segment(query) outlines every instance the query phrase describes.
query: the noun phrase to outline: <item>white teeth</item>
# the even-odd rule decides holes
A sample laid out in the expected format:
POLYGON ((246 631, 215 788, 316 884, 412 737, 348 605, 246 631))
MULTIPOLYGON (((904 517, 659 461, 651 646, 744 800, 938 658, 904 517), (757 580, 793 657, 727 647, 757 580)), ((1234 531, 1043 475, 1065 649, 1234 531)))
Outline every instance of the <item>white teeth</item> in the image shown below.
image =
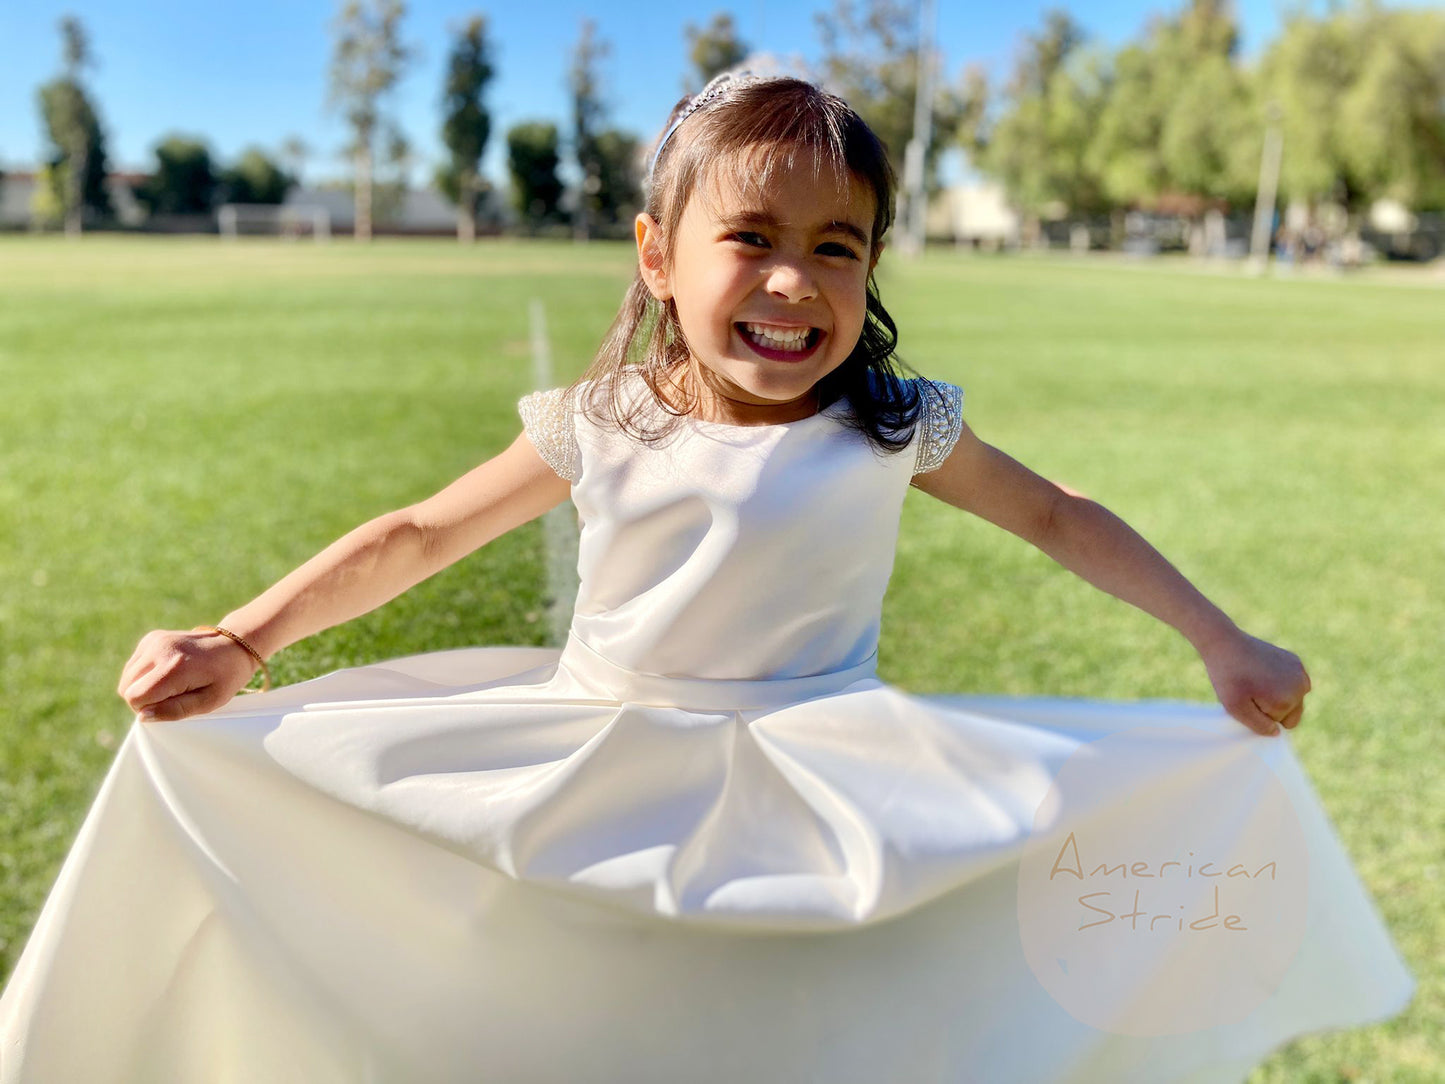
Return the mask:
POLYGON ((784 348, 795 348, 801 345, 811 333, 811 328, 776 329, 763 325, 745 322, 744 327, 748 332, 768 345, 784 348))

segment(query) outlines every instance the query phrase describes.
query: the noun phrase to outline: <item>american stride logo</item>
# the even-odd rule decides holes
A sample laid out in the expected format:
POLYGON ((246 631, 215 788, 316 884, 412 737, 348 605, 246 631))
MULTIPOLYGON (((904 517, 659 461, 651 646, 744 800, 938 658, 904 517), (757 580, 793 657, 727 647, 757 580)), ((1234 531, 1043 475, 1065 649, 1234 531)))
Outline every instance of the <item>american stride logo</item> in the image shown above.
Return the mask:
MULTIPOLYGON (((1228 718, 1199 709, 1154 709, 1164 721, 1115 729, 1080 745, 1064 760, 1038 807, 1018 868, 1018 913, 1021 947, 1035 977, 1061 1007, 1078 1020, 1102 1031, 1139 1036, 1182 1034, 1243 1020, 1277 990, 1295 958, 1308 918, 1308 850, 1291 795, 1281 780, 1298 778, 1296 766, 1286 763, 1284 739, 1263 739, 1228 718), (1200 725, 1183 725, 1177 718, 1189 710, 1200 725)), ((1120 706, 1123 719, 1138 720, 1148 705, 1120 706)))
MULTIPOLYGON (((1237 862, 1224 869, 1213 861, 1202 861, 1196 869, 1194 851, 1188 852, 1188 861, 1120 860, 1113 864, 1103 861, 1086 873, 1075 833, 1070 831, 1049 874, 1051 881, 1061 876, 1070 877, 1081 883, 1115 879, 1122 884, 1130 879, 1156 881, 1159 887, 1150 886, 1149 897, 1152 902, 1168 895, 1166 883, 1171 887, 1178 881, 1195 878, 1278 879, 1278 863, 1272 859, 1253 867, 1237 862)), ((1141 905, 1144 889, 1117 892, 1112 888, 1083 893, 1076 900, 1084 910, 1100 917, 1081 923, 1079 930, 1095 928, 1119 921, 1128 923, 1131 932, 1155 932, 1161 922, 1166 932, 1177 921, 1177 931, 1248 930, 1242 915, 1230 913, 1221 914, 1221 892, 1216 882, 1212 897, 1213 910, 1208 914, 1191 919, 1184 914, 1185 904, 1178 904, 1178 916, 1171 912, 1152 913, 1141 905), (1116 913, 1111 910, 1117 896, 1128 902, 1129 910, 1116 913)))

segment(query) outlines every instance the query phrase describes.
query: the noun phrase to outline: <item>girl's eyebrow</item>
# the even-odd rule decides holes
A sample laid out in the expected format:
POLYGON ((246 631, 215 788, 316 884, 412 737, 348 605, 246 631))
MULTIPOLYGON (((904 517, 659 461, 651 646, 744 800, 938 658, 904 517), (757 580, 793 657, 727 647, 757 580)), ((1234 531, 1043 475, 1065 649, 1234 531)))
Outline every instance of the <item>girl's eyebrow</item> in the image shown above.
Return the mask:
MULTIPOLYGON (((774 216, 765 212, 743 212, 721 218, 719 225, 725 230, 732 231, 754 226, 760 226, 778 229, 784 225, 774 216)), ((869 237, 859 226, 844 220, 831 220, 818 228, 818 232, 827 233, 840 233, 853 239, 866 248, 869 243, 869 237)))

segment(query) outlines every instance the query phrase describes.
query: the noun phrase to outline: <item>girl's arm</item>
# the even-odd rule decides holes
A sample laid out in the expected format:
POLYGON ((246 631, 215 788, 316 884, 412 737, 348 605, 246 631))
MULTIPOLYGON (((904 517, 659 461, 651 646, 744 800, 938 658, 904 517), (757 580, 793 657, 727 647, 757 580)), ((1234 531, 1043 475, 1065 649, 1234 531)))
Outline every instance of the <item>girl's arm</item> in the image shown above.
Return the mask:
MULTIPOLYGON (((227 615, 219 624, 249 641, 264 658, 307 636, 367 613, 497 537, 551 509, 569 496, 569 483, 556 474, 523 433, 505 450, 426 500, 376 518, 354 529, 245 605, 227 615)), ((158 630, 147 634, 124 669, 117 692, 144 718, 172 720, 218 708, 250 680, 256 666, 242 648, 220 635, 158 630)))
POLYGON ((1060 488, 981 440, 965 425, 951 454, 936 470, 916 476, 914 486, 952 505, 973 513, 1025 539, 1088 582, 1167 623, 1185 636, 1200 654, 1219 699, 1233 717, 1261 734, 1278 734, 1279 724, 1292 729, 1300 720, 1310 680, 1296 655, 1245 634, 1125 522, 1097 503, 1060 488))

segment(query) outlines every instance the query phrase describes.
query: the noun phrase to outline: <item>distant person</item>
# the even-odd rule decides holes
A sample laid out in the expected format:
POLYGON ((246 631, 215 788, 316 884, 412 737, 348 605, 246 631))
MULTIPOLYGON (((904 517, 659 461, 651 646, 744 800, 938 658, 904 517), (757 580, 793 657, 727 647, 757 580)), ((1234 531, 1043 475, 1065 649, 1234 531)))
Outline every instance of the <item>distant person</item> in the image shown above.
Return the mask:
POLYGON ((1279 230, 1277 242, 1277 256, 1280 262, 1287 269, 1292 268, 1297 262, 1299 254, 1299 237, 1297 231, 1285 225, 1279 230))
MULTIPOLYGON (((1286 1039, 1395 1012, 1413 987, 1282 732, 1299 727, 1310 682, 1296 655, 1246 634, 1116 515, 1042 478, 973 434, 957 384, 898 373, 895 327, 872 278, 894 210, 894 177, 881 141, 842 100, 796 79, 722 76, 676 106, 653 152, 646 211, 635 218, 638 272, 591 368, 574 385, 527 394, 513 443, 431 498, 363 524, 214 626, 147 633, 123 668, 118 691, 137 714, 0 1003, 0 1080, 37 1082, 248 1081, 852 1082, 1236 1080, 1286 1039), (1055 774, 1106 736, 1155 769, 1145 793, 1111 793, 1091 824, 1134 815, 1208 771, 1276 765, 1310 844, 1311 911, 1284 916, 1300 938, 1296 967, 1246 1021, 1174 1035, 1098 1031, 1068 1014, 1035 977, 1020 945, 1014 878, 1055 774), (1196 648, 1224 708, 910 695, 877 677, 880 613, 908 487, 1012 531, 1091 583, 1170 624, 1196 648), (362 614, 570 497, 581 516, 579 599, 564 649, 484 646, 390 660, 247 696, 234 696, 284 646, 362 614), (1168 749, 1202 734, 1208 762, 1179 765, 1168 749), (1314 908, 1350 926, 1339 938, 1314 908)), ((1245 848, 1252 793, 1220 787, 1199 810, 1202 841, 1245 848)), ((1143 982, 1095 975, 1101 999, 1142 1007, 1201 978, 1166 966, 1143 982)), ((1225 978, 1243 992, 1258 984, 1253 962, 1225 978)))

